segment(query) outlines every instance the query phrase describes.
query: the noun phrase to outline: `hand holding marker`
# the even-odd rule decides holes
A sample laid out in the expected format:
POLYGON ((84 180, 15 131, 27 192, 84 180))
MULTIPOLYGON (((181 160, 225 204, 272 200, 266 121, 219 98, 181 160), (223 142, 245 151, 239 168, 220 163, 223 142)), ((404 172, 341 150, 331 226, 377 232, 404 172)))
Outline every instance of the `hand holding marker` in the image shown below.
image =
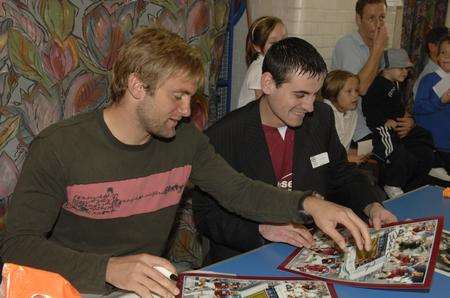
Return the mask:
POLYGON ((159 272, 167 278, 173 281, 178 281, 178 276, 167 269, 161 266, 154 266, 153 268, 159 272))

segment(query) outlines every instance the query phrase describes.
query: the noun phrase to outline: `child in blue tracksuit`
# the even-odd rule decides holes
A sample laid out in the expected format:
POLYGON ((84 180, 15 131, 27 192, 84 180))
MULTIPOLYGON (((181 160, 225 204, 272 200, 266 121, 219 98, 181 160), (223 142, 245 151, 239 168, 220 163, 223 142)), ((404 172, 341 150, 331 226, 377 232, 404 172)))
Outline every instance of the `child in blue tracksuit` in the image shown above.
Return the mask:
POLYGON ((442 90, 447 90, 439 97, 436 93, 435 86, 443 79, 450 75, 450 36, 446 36, 439 42, 438 49, 438 56, 437 61, 439 66, 438 70, 427 75, 420 81, 415 100, 414 109, 416 123, 420 125, 431 132, 432 136, 443 166, 448 173, 450 173, 450 83, 442 90))

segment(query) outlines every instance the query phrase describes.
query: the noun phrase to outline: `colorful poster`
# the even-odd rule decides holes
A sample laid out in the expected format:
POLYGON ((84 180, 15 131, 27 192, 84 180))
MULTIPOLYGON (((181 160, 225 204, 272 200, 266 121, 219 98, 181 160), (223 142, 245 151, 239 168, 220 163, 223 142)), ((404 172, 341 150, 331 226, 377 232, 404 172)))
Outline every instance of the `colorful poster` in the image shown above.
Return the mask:
POLYGON ((208 297, 259 298, 304 298, 308 297, 327 298, 333 298, 337 296, 333 286, 323 281, 313 280, 308 280, 298 277, 277 277, 221 275, 200 273, 188 273, 180 275, 178 286, 181 290, 179 297, 188 298, 208 297))
POLYGON ((439 247, 439 250, 436 263, 436 271, 442 274, 446 275, 450 277, 450 231, 443 230, 439 247))
MULTIPOLYGON (((350 234, 347 230, 341 231, 347 242, 347 252, 343 253, 331 239, 321 231, 315 231, 314 236, 316 244, 312 249, 303 248, 295 250, 279 267, 280 269, 301 274, 301 275, 330 282, 336 282, 365 287, 384 288, 416 288, 425 289, 429 288, 434 270, 442 231, 443 219, 439 217, 420 219, 395 223, 384 227, 378 231, 370 228, 371 246, 371 251, 361 251, 357 249, 350 234)), ((443 263, 448 260, 448 254, 442 257, 443 263)))

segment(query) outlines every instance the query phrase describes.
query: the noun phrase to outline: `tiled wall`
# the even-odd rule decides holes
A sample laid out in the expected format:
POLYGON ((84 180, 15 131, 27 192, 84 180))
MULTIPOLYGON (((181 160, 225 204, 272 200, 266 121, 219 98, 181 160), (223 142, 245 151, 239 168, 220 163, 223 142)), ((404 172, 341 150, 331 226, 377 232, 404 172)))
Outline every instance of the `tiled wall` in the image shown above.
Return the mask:
MULTIPOLYGON (((280 17, 286 25, 289 36, 295 36, 302 37, 316 46, 325 59, 327 65, 331 65, 331 59, 332 51, 336 42, 340 37, 353 31, 357 30, 355 22, 355 13, 354 9, 356 0, 248 0, 250 18, 252 21, 261 16, 268 15, 272 15, 280 17)), ((246 15, 245 13, 234 29, 235 35, 233 53, 233 69, 232 100, 231 104, 232 108, 236 107, 240 87, 245 75, 246 67, 244 58, 245 54, 245 37, 248 31, 246 15)), ((390 35, 390 46, 399 48, 400 44, 402 19, 402 7, 388 7, 387 21, 390 35)))
MULTIPOLYGON (((248 0, 252 20, 264 15, 273 15, 281 18, 285 24, 289 35, 302 37, 316 46, 325 59, 330 66, 332 51, 336 42, 340 37, 357 29, 355 22, 355 13, 354 9, 356 0, 248 0)), ((402 7, 388 7, 387 23, 390 35, 390 45, 396 47, 400 45, 402 7)))

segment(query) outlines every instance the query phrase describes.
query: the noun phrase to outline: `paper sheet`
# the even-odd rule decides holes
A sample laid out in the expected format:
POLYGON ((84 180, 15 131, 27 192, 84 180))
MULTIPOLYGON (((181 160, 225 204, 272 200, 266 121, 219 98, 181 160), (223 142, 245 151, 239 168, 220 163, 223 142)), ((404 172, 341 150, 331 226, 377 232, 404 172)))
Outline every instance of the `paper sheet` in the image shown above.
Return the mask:
POLYGON ((370 138, 369 140, 361 141, 357 143, 357 154, 358 156, 370 154, 371 153, 373 149, 372 141, 370 138))
POLYGON ((450 75, 447 75, 441 79, 433 88, 434 91, 438 96, 440 99, 444 93, 448 90, 450 89, 450 75))

